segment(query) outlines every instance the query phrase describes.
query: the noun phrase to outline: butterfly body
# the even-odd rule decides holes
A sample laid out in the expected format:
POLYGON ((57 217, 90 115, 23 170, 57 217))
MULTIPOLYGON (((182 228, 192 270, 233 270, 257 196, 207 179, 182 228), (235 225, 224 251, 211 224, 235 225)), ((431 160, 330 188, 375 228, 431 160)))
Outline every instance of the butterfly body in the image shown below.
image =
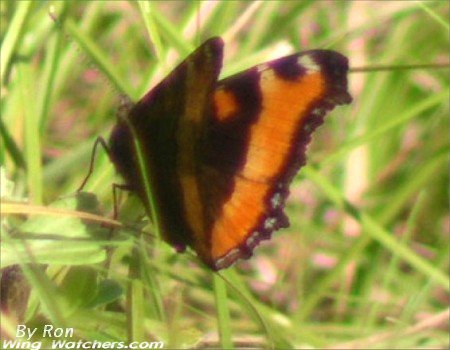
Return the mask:
POLYGON ((283 211, 291 180, 305 161, 305 152, 312 131, 322 123, 325 113, 336 105, 350 103, 351 98, 347 91, 348 60, 337 52, 322 50, 309 51, 285 57, 266 63, 219 81, 223 55, 223 44, 221 38, 212 38, 205 42, 159 84, 142 98, 130 111, 127 120, 119 120, 110 136, 110 155, 118 171, 124 178, 127 184, 141 199, 149 213, 150 209, 132 138, 137 137, 143 151, 156 202, 160 227, 165 240, 182 251, 188 245, 195 250, 203 262, 215 270, 227 267, 239 258, 248 258, 259 241, 269 238, 272 232, 289 224, 283 211))

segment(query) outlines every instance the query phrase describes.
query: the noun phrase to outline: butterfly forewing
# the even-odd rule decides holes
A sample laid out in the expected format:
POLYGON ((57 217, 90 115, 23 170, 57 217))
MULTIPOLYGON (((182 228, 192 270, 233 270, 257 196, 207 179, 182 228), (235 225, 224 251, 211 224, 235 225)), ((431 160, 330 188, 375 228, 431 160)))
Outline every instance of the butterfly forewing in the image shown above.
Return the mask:
POLYGON ((129 125, 134 129, 147 163, 148 174, 155 196, 161 232, 166 240, 182 251, 186 245, 192 244, 196 233, 192 230, 197 229, 199 210, 198 186, 195 174, 197 163, 195 140, 203 127, 204 119, 212 107, 211 99, 222 64, 222 52, 223 44, 221 38, 212 38, 204 43, 176 68, 160 83, 146 94, 131 110, 126 121, 119 120, 111 133, 110 142, 110 155, 118 171, 124 178, 128 186, 140 197, 149 213, 150 209, 143 182, 143 177, 140 171, 129 125))
POLYGON ((212 117, 206 130, 205 145, 203 149, 204 171, 210 177, 215 172, 217 180, 207 182, 220 184, 220 188, 210 186, 206 190, 212 193, 207 198, 215 198, 221 205, 212 205, 214 218, 210 230, 212 246, 210 259, 217 270, 233 263, 236 259, 250 256, 254 247, 260 240, 269 238, 274 230, 288 226, 288 221, 283 211, 289 185, 293 177, 305 161, 306 146, 314 129, 323 122, 324 114, 336 105, 349 103, 351 98, 347 91, 347 79, 348 63, 345 57, 333 51, 317 50, 293 55, 260 65, 219 82, 214 96, 216 113, 212 117))

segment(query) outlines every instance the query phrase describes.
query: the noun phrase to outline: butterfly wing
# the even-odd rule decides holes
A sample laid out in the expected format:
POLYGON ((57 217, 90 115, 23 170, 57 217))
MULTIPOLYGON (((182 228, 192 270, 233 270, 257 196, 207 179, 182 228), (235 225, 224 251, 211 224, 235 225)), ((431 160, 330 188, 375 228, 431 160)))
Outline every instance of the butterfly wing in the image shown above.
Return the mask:
POLYGON ((196 140, 204 128, 206 116, 211 114, 213 95, 222 64, 223 41, 219 38, 212 38, 205 42, 168 75, 165 79, 142 98, 129 112, 127 118, 118 121, 111 134, 109 142, 110 148, 110 156, 118 171, 124 178, 129 188, 139 196, 146 208, 147 213, 151 213, 146 193, 145 185, 133 143, 133 134, 129 127, 133 129, 143 151, 148 173, 145 177, 150 179, 156 202, 159 225, 164 239, 180 250, 191 244, 196 231, 203 232, 198 226, 202 217, 196 204, 198 199, 198 186, 196 176, 197 168, 196 153, 198 149, 196 140))
POLYGON ((223 44, 221 38, 213 38, 203 44, 133 107, 125 120, 119 120, 110 137, 110 156, 131 190, 137 193, 150 213, 144 182, 133 144, 132 127, 144 153, 146 166, 155 196, 160 227, 165 240, 181 250, 190 245, 207 265, 216 270, 229 266, 237 259, 249 257, 260 240, 269 238, 274 230, 289 225, 283 209, 291 180, 305 160, 305 151, 312 132, 323 120, 325 113, 336 105, 350 102, 351 98, 347 91, 347 59, 340 54, 330 51, 312 51, 286 57, 257 66, 217 83, 222 61, 223 44))
POLYGON ((237 258, 248 258, 259 241, 269 238, 273 231, 289 225, 283 209, 289 190, 289 185, 297 171, 305 162, 306 147, 315 128, 322 123, 325 114, 337 105, 351 103, 351 98, 347 90, 348 61, 345 57, 333 51, 315 50, 289 56, 260 65, 219 82, 214 93, 214 109, 204 130, 201 150, 200 189, 205 205, 206 238, 193 242, 195 248, 205 262, 215 270, 230 266, 237 258))

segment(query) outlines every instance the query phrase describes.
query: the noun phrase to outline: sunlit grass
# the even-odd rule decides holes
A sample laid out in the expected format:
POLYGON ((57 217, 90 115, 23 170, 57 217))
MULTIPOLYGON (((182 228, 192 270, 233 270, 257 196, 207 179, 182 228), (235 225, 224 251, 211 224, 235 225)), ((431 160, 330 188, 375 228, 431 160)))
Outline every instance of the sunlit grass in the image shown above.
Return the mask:
POLYGON ((255 250, 255 256, 215 276, 200 264, 193 253, 176 254, 171 247, 150 235, 144 221, 142 207, 135 199, 127 200, 119 215, 124 227, 109 236, 110 221, 103 226, 85 217, 55 215, 55 206, 71 212, 86 211, 109 220, 112 214, 112 183, 121 183, 105 153, 98 152, 94 172, 84 190, 96 195, 85 199, 73 195, 88 170, 92 145, 97 135, 107 137, 114 123, 120 93, 137 100, 207 37, 218 35, 226 40, 223 76, 290 52, 316 48, 331 48, 349 56, 351 67, 448 63, 448 2, 277 1, 257 2, 232 1, 202 2, 25 2, 1 1, 1 89, 2 248, 3 286, 10 312, 2 312, 2 330, 6 337, 14 338, 15 324, 21 321, 38 328, 47 323, 75 328, 77 339, 105 341, 162 340, 169 347, 207 347, 346 348, 431 348, 447 346, 449 218, 448 212, 449 156, 448 117, 448 69, 425 69, 381 71, 349 74, 353 104, 335 109, 314 136, 308 152, 308 163, 293 182, 287 213, 292 225, 255 250), (24 212, 29 221, 12 210, 10 200, 31 204, 24 212), (12 192, 6 184, 6 179, 13 182, 12 192))

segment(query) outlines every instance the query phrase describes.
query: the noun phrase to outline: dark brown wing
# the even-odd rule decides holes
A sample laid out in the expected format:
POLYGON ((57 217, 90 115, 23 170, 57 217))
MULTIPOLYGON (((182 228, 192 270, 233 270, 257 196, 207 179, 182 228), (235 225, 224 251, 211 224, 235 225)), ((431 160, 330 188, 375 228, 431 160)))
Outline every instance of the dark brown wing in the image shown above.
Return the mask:
POLYGON ((130 111, 127 122, 119 120, 110 137, 110 155, 118 171, 124 178, 127 184, 141 198, 149 214, 150 209, 132 138, 128 123, 133 127, 143 150, 148 171, 147 177, 151 180, 156 200, 159 222, 165 239, 182 251, 186 245, 192 244, 193 231, 201 230, 200 226, 203 219, 197 207, 189 203, 198 201, 197 159, 196 154, 199 134, 204 127, 207 116, 211 114, 213 95, 222 63, 223 41, 219 38, 211 38, 203 44, 186 59, 159 84, 142 98, 130 111))

